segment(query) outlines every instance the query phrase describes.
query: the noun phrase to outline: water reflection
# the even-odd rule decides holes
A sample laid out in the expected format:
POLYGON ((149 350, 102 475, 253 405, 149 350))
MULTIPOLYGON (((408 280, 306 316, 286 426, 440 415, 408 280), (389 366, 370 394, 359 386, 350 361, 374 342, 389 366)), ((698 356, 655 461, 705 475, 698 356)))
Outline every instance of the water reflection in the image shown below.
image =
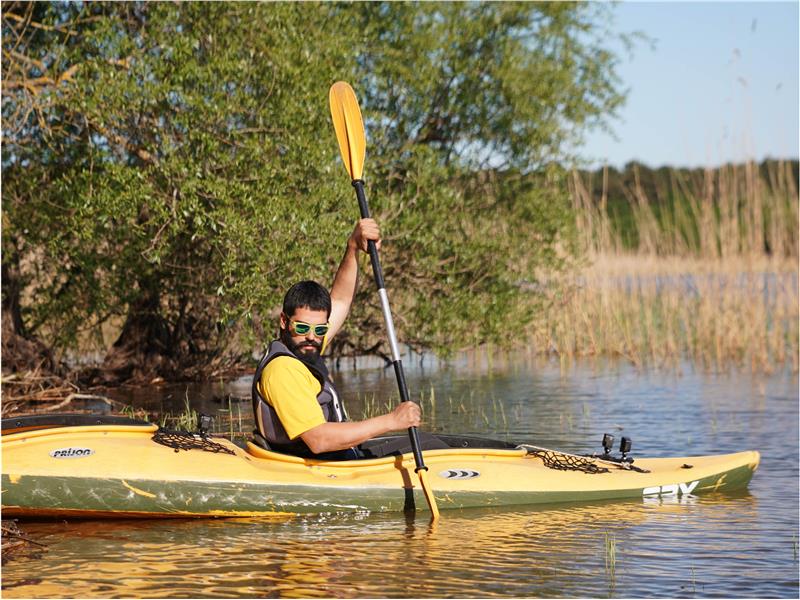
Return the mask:
POLYGON ((19 565, 4 571, 3 594, 7 597, 328 597, 598 596, 613 591, 632 596, 680 595, 694 573, 695 586, 704 585, 708 575, 718 582, 721 571, 744 585, 759 574, 738 572, 751 558, 745 550, 734 550, 730 542, 758 522, 757 502, 747 493, 734 495, 715 495, 680 501, 624 502, 545 507, 519 511, 469 510, 446 513, 434 529, 426 518, 400 515, 381 515, 275 520, 101 522, 28 524, 29 532, 52 544, 45 560, 36 562, 38 583, 25 582, 26 570, 19 565), (616 565, 612 572, 607 567, 606 544, 609 535, 616 541, 616 565), (719 556, 726 556, 725 565, 720 572, 719 556), (677 524, 683 539, 675 540, 677 524))
MULTIPOLYGON (((531 507, 508 510, 445 510, 435 529, 422 514, 337 515, 277 520, 79 522, 26 524, 29 535, 50 545, 39 560, 18 560, 4 566, 2 584, 4 597, 540 597, 798 597, 798 411, 796 374, 762 377, 736 373, 713 377, 687 368, 683 373, 638 373, 634 368, 585 365, 564 373, 558 366, 528 362, 502 364, 477 358, 448 366, 409 362, 408 376, 411 393, 423 397, 425 429, 490 436, 580 452, 598 450, 602 431, 634 437, 634 455, 668 456, 729 452, 752 448, 762 451, 762 463, 747 491, 736 494, 644 499, 639 501, 531 507)), ((352 416, 360 417, 378 402, 395 402, 394 373, 374 369, 336 373, 352 416)), ((212 412, 221 406, 198 391, 196 410, 212 412)), ((250 393, 247 378, 215 393, 250 393)), ((183 402, 183 392, 173 392, 173 399, 149 399, 153 402, 183 402)))

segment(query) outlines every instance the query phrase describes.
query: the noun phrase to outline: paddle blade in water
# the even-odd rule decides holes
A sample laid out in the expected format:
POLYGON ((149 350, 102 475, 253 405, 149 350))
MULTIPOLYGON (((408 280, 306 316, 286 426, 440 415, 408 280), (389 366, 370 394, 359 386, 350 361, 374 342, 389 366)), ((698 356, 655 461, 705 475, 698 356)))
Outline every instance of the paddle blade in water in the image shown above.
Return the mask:
POLYGON ((347 82, 339 81, 331 86, 329 96, 331 114, 343 162, 352 180, 358 180, 362 178, 365 150, 365 139, 364 128, 358 101, 352 88, 347 82))
POLYGON ((432 513, 432 519, 439 519, 439 512, 436 499, 430 486, 427 479, 427 469, 423 468, 417 471, 422 489, 432 513))

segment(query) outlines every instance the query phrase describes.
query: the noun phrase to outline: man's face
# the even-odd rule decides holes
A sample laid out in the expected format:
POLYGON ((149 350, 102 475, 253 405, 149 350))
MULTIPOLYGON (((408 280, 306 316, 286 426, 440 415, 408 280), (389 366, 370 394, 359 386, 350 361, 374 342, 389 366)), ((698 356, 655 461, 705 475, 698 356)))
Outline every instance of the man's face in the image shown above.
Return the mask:
POLYGON ((321 352, 324 335, 316 335, 315 326, 326 325, 328 321, 328 316, 325 310, 313 310, 306 308, 297 308, 291 317, 281 313, 281 339, 294 354, 301 358, 314 359, 318 357, 321 352), (306 324, 311 326, 306 333, 300 334, 295 329, 295 323, 306 324))

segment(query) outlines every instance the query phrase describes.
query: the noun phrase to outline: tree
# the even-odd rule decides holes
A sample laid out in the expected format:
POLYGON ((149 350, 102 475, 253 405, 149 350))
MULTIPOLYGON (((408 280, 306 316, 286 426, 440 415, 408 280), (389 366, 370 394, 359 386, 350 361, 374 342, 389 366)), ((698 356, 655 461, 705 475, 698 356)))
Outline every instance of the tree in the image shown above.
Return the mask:
POLYGON ((334 148, 315 143, 320 131, 329 129, 319 81, 332 81, 341 60, 342 43, 332 23, 295 5, 196 3, 86 4, 14 5, 4 9, 5 40, 25 37, 25 27, 35 26, 24 47, 8 48, 3 57, 42 56, 41 67, 19 68, 17 78, 3 83, 19 93, 4 105, 4 120, 25 116, 4 140, 4 260, 16 246, 25 246, 15 264, 24 266, 30 301, 23 314, 29 330, 64 348, 113 317, 124 317, 121 334, 105 359, 117 378, 155 374, 173 377, 213 359, 223 346, 220 318, 226 297, 247 302, 240 312, 247 313, 253 304, 273 306, 277 301, 285 280, 305 265, 320 276, 335 245, 320 232, 342 229, 325 169, 332 163, 334 148), (297 52, 300 39, 322 41, 323 50, 297 52), (316 244, 295 244, 308 235, 316 244), (29 82, 47 80, 39 90, 29 82))
MULTIPOLYGON (((366 174, 375 209, 392 243, 384 244, 387 285, 400 308, 396 317, 400 338, 419 347, 448 351, 489 341, 518 344, 518 335, 507 332, 509 321, 519 329, 536 316, 537 296, 523 291, 542 268, 552 271, 562 268, 574 250, 567 192, 561 165, 569 165, 587 127, 607 123, 623 100, 615 73, 616 57, 606 48, 608 7, 595 3, 413 3, 387 2, 362 4, 360 25, 366 41, 360 50, 357 91, 362 95, 368 138, 366 174)), ((374 347, 380 314, 368 289, 355 304, 353 319, 360 324, 337 341, 357 348, 374 347)))
MULTIPOLYGON (((387 275, 402 337, 416 344, 442 348, 503 337, 505 318, 530 318, 530 298, 521 295, 519 283, 541 266, 556 267, 568 238, 568 207, 555 162, 570 158, 565 148, 593 121, 602 122, 621 101, 613 74, 613 57, 593 37, 596 6, 579 4, 429 3, 14 3, 3 3, 3 299, 14 312, 14 331, 62 351, 91 335, 103 351, 110 379, 207 375, 237 333, 268 338, 282 294, 291 282, 308 276, 328 283, 357 210, 339 161, 327 109, 327 89, 337 78, 352 81, 361 99, 368 129, 368 192, 386 233, 387 275), (112 346, 101 334, 104 325, 116 322, 119 334, 112 346)), ((351 327, 334 350, 381 351, 377 302, 366 284, 351 327)))

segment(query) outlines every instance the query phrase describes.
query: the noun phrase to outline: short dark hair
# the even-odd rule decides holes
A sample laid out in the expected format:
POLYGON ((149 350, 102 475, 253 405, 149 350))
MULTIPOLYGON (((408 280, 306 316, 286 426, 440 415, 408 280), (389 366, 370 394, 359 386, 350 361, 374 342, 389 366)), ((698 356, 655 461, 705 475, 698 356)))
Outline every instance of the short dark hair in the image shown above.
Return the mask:
POLYGON ((287 292, 283 301, 283 312, 287 317, 291 317, 297 308, 307 308, 311 310, 324 310, 329 318, 331 310, 331 298, 327 289, 314 281, 306 280, 294 284, 287 292))

